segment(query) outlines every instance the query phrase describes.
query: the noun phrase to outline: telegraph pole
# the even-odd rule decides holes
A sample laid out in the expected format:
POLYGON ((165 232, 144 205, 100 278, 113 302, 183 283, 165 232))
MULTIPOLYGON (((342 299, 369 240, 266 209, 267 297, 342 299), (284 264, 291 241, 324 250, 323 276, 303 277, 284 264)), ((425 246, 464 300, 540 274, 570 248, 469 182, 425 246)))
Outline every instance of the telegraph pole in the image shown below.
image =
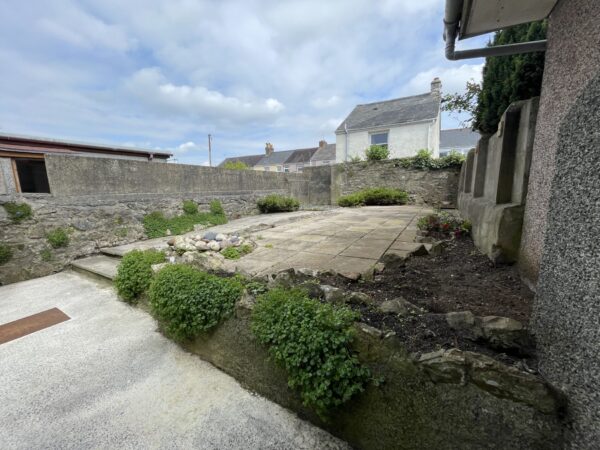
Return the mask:
POLYGON ((212 167, 211 147, 211 143, 212 139, 211 134, 208 134, 208 149, 209 163, 209 167, 212 167))

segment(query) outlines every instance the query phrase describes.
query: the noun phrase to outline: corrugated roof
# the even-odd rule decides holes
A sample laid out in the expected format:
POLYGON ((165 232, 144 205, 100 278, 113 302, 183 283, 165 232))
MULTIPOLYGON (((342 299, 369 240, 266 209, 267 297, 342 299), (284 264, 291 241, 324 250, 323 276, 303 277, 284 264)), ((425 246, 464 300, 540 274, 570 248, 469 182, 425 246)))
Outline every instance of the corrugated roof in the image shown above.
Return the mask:
POLYGON ((247 166, 252 167, 258 163, 265 155, 263 153, 258 155, 248 155, 244 156, 234 157, 227 158, 220 163, 218 167, 222 167, 226 162, 235 162, 239 161, 245 163, 247 166))
POLYGON ((382 127, 437 118, 440 107, 440 96, 430 93, 390 100, 361 105, 357 105, 347 118, 343 121, 337 129, 336 133, 344 132, 346 124, 348 130, 355 130, 382 127))
POLYGON ((479 133, 468 128, 460 128, 458 129, 453 129, 441 130, 440 135, 440 148, 447 149, 471 148, 475 147, 480 137, 479 133))
POLYGON ((320 147, 314 154, 311 159, 311 161, 330 161, 336 159, 336 144, 328 144, 323 147, 320 147))

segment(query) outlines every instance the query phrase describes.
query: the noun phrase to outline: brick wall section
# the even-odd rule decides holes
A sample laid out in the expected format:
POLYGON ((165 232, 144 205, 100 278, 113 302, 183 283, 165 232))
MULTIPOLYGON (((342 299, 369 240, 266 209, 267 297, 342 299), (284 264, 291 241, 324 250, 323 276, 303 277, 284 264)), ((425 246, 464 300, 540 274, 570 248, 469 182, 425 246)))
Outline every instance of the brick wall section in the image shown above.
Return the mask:
POLYGON ((422 170, 404 169, 395 159, 385 161, 348 163, 332 166, 332 185, 332 197, 335 202, 340 195, 349 194, 365 188, 374 187, 384 187, 397 188, 407 191, 415 203, 437 206, 455 206, 457 194, 460 169, 422 170))

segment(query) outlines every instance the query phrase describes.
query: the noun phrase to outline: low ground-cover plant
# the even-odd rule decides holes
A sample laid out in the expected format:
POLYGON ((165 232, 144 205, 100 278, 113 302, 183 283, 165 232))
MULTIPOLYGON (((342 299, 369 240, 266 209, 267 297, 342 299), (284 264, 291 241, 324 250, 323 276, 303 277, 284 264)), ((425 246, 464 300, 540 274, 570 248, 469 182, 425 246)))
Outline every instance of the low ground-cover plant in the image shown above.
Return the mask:
POLYGON ((245 163, 241 161, 227 161, 221 166, 223 169, 236 170, 248 170, 249 166, 245 163))
POLYGON ((151 310, 154 315, 162 324, 166 333, 175 339, 192 339, 201 333, 215 326, 225 317, 232 313, 235 303, 241 296, 243 292, 243 286, 237 278, 222 278, 199 271, 190 266, 182 264, 174 264, 166 267, 156 274, 150 285, 149 296, 151 310))
POLYGON ((162 237, 167 235, 167 229, 173 235, 179 235, 193 230, 195 224, 216 225, 227 223, 227 219, 224 213, 217 214, 212 212, 213 208, 217 211, 217 206, 216 202, 220 205, 218 201, 211 202, 211 212, 197 212, 197 206, 194 202, 188 203, 187 200, 184 204, 184 214, 170 218, 166 218, 162 212, 154 212, 147 215, 143 218, 143 223, 146 234, 149 238, 153 238, 162 237), (192 212, 194 205, 196 208, 196 212, 192 212))
POLYGON ((46 235, 47 241, 53 248, 57 248, 66 247, 69 243, 69 237, 67 231, 63 228, 59 227, 49 231, 46 235))
POLYGON ((371 145, 366 151, 365 149, 365 154, 367 161, 375 161, 388 159, 390 153, 387 145, 371 145))
POLYGON ((304 291, 298 290, 274 289, 258 297, 252 316, 252 331, 260 342, 268 346, 269 352, 276 362, 285 368, 288 374, 288 383, 291 388, 298 389, 304 404, 312 408, 324 419, 332 409, 348 401, 354 395, 362 391, 370 376, 369 369, 361 365, 355 353, 351 348, 354 334, 352 325, 358 315, 345 307, 335 307, 309 298, 304 291))
POLYGON ((402 167, 412 169, 419 169, 423 170, 428 169, 434 170, 455 167, 460 167, 465 160, 465 156, 459 152, 452 150, 447 156, 440 158, 432 158, 432 152, 426 149, 422 149, 416 153, 418 154, 412 157, 401 158, 397 160, 398 164, 402 167))
POLYGON ((192 200, 184 200, 183 203, 182 207, 185 214, 194 214, 198 213, 198 204, 192 200))
POLYGON ((165 257, 164 253, 154 250, 148 250, 144 251, 134 250, 124 255, 124 256, 118 267, 115 283, 118 293, 122 299, 129 303, 136 303, 140 295, 144 293, 148 288, 153 275, 151 265, 165 262, 165 257))
POLYGON ((222 205, 220 201, 215 199, 210 202, 210 213, 217 216, 225 216, 225 212, 222 205))
POLYGON ((8 202, 3 204, 3 206, 9 217, 14 223, 19 223, 32 217, 32 210, 30 206, 25 203, 8 202))
POLYGON ((273 194, 257 201, 257 207, 261 213, 289 212, 298 210, 300 205, 298 200, 291 197, 287 197, 277 194, 273 194))
POLYGON ((8 262, 12 258, 13 254, 12 249, 8 245, 0 243, 0 265, 2 265, 8 262))
POLYGON ((245 255, 250 253, 253 251, 253 247, 249 244, 244 244, 238 247, 228 247, 221 251, 221 254, 227 259, 238 259, 245 255))
POLYGON ((51 261, 53 257, 52 250, 49 248, 45 248, 40 251, 40 257, 42 261, 47 262, 51 261))
POLYGON ((449 236, 460 237, 468 236, 471 231, 471 224, 468 220, 464 220, 457 216, 447 212, 441 211, 420 218, 417 223, 418 228, 423 231, 438 233, 449 236))
POLYGON ((404 204, 408 203, 408 194, 404 191, 392 188, 379 187, 377 188, 369 188, 338 198, 338 206, 347 207, 367 205, 381 205, 404 204))

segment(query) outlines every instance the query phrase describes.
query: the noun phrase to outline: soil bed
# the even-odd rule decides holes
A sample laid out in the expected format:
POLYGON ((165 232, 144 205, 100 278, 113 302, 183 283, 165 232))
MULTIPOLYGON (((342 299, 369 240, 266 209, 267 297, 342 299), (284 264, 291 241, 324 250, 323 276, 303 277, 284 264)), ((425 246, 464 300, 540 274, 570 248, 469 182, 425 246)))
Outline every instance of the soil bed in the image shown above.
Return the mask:
MULTIPOLYGON (((440 256, 417 256, 409 258, 403 267, 387 268, 372 281, 358 283, 345 281, 335 277, 322 281, 352 291, 368 293, 378 305, 385 301, 400 297, 425 310, 425 314, 405 317, 383 313, 372 307, 352 306, 362 313, 362 321, 380 329, 394 331, 406 345, 409 351, 419 353, 432 351, 441 348, 458 348, 483 353, 508 363, 521 361, 523 355, 511 355, 489 348, 486 343, 477 341, 468 332, 452 330, 446 322, 444 313, 455 311, 470 311, 477 316, 501 316, 513 318, 527 325, 530 316, 533 294, 520 280, 516 267, 507 265, 495 266, 475 248, 470 237, 451 241, 440 256)), ((529 354, 526 363, 530 367, 536 364, 529 354)))

